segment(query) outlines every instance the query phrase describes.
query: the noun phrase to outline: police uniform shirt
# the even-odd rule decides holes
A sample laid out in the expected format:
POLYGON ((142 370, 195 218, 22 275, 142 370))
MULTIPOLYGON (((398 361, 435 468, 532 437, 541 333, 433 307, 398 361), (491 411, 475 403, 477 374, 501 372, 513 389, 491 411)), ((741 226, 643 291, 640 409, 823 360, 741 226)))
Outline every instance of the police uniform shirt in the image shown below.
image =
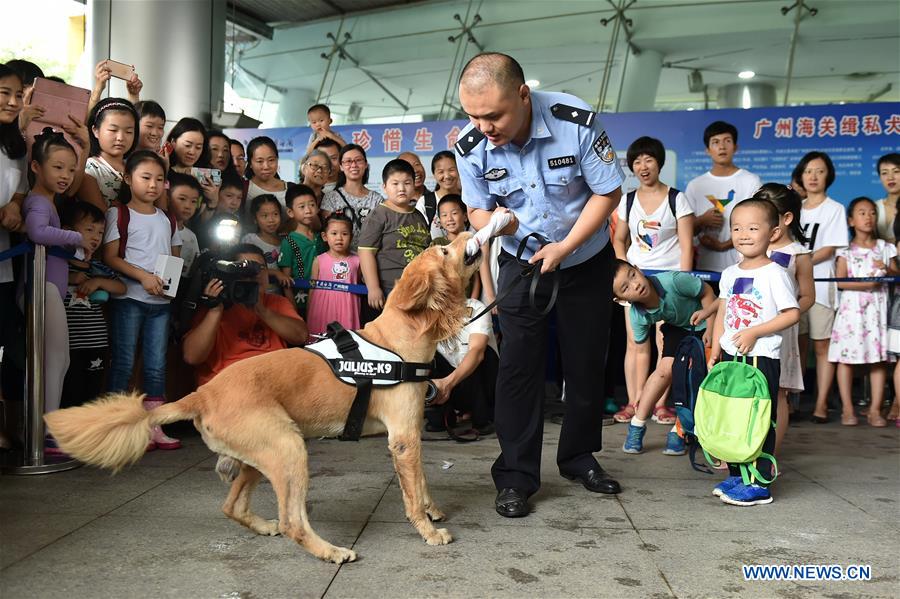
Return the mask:
MULTIPOLYGON (((600 121, 582 100, 569 94, 549 92, 531 92, 532 116, 530 139, 521 148, 511 143, 495 147, 471 123, 458 135, 457 152, 460 157, 457 161, 462 187, 463 199, 467 206, 492 211, 498 205, 506 207, 516 214, 520 225, 515 235, 501 237, 503 249, 514 256, 520 239, 535 231, 553 242, 560 242, 568 235, 592 194, 608 195, 621 186, 624 176, 609 139, 600 121)), ((565 268, 584 262, 602 250, 609 242, 609 227, 607 222, 560 264, 565 268)), ((522 258, 529 259, 539 246, 532 238, 522 258)))

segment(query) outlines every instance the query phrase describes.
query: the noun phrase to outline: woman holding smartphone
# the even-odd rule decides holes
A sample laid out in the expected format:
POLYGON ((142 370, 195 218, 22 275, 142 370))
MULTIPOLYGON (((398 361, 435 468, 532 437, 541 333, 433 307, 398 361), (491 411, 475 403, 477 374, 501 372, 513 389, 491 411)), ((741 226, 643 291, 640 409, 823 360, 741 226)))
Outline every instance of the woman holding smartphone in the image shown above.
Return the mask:
MULTIPOLYGON (((178 121, 169 134, 167 138, 166 150, 170 161, 170 170, 184 174, 197 176, 193 169, 200 168, 209 169, 209 138, 205 127, 198 119, 186 117, 178 121)), ((220 181, 216 182, 211 176, 205 175, 200 180, 205 200, 205 207, 213 211, 217 205, 220 181)), ((203 208, 197 212, 203 212, 203 208)))

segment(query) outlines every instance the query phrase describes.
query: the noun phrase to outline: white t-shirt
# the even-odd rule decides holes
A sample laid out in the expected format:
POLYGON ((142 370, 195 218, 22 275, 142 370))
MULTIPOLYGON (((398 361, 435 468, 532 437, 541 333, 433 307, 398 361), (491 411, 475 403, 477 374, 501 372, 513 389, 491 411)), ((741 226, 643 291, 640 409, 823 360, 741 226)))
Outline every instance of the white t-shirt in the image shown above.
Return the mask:
MULTIPOLYGON (((799 307, 792 282, 786 270, 773 262, 762 267, 753 269, 742 269, 739 264, 727 268, 721 275, 719 296, 722 300, 722 307, 725 311, 724 322, 724 332, 720 340, 722 350, 732 355, 737 355, 737 350, 731 338, 739 331, 765 323, 775 318, 784 310, 799 307)), ((777 332, 757 340, 748 356, 767 357, 776 360, 780 358, 781 334, 777 332)))
MULTIPOLYGON (((723 242, 731 238, 729 222, 734 206, 742 200, 750 198, 762 185, 758 176, 740 168, 732 175, 725 177, 715 176, 708 172, 697 177, 688 183, 685 193, 697 218, 713 208, 721 206, 724 218, 724 225, 719 230, 697 231, 696 235, 709 234, 723 242)), ((734 249, 718 252, 701 246, 697 250, 697 269, 721 273, 726 268, 738 262, 738 254, 734 249)))
MULTIPOLYGON (((129 207, 130 212, 127 245, 123 259, 133 266, 152 273, 155 269, 157 258, 161 255, 172 255, 171 247, 183 245, 178 229, 172 234, 171 223, 163 211, 157 208, 154 215, 140 214, 129 207)), ((164 304, 170 301, 168 297, 149 295, 139 282, 123 275, 122 279, 126 286, 126 294, 113 296, 119 299, 127 298, 150 304, 164 304)), ((104 244, 120 239, 117 223, 119 208, 113 207, 106 212, 106 228, 104 236, 104 244)))
MULTIPOLYGON (((28 183, 26 173, 26 157, 12 160, 0 149, 0 208, 6 206, 17 192, 25 196, 28 191, 28 183)), ((0 283, 13 282, 13 269, 11 260, 0 262, 0 283)), ((7 230, 0 228, 0 252, 10 249, 10 236, 7 230)))
POLYGON ((893 220, 889 221, 886 206, 887 198, 883 198, 876 201, 877 219, 877 228, 879 237, 891 243, 897 243, 894 234, 893 220))
MULTIPOLYGON (((469 337, 474 333, 488 336, 488 346, 499 355, 497 343, 492 326, 491 314, 487 312, 475 321, 467 325, 463 329, 456 337, 440 342, 437 350, 455 369, 459 366, 469 350, 469 337)), ((465 301, 469 311, 467 319, 480 313, 486 306, 480 301, 470 298, 465 301)))
POLYGON ((187 277, 194 259, 199 255, 200 251, 198 239, 195 233, 186 227, 177 230, 182 242, 182 247, 180 256, 184 262, 182 276, 187 277))
POLYGON ((107 206, 111 205, 113 201, 117 199, 121 186, 124 180, 123 175, 110 165, 106 160, 99 156, 92 156, 86 162, 85 169, 85 173, 93 177, 96 181, 107 206))
MULTIPOLYGON (((673 215, 669 205, 668 197, 664 197, 659 207, 649 215, 645 210, 636 191, 630 215, 628 217, 628 227, 631 244, 627 251, 626 257, 629 262, 640 269, 667 270, 679 270, 681 253, 678 245, 677 220, 695 213, 683 192, 676 194, 675 204, 676 214, 673 215)), ((617 209, 620 224, 625 221, 627 210, 627 198, 623 198, 617 209)))
POLYGON ((274 195, 284 209, 287 202, 285 198, 287 189, 286 183, 281 191, 269 191, 262 188, 250 180, 248 184, 246 203, 248 211, 253 199, 259 195, 268 194, 274 195))
MULTIPOLYGON (((804 206, 801 212, 800 222, 805 236, 808 240, 806 246, 813 252, 825 247, 845 247, 849 245, 849 233, 844 206, 830 198, 826 198, 824 202, 815 208, 808 209, 804 206)), ((829 308, 836 307, 837 299, 837 287, 835 282, 815 282, 815 302, 829 308)), ((814 278, 833 278, 835 274, 835 257, 812 266, 814 278)))

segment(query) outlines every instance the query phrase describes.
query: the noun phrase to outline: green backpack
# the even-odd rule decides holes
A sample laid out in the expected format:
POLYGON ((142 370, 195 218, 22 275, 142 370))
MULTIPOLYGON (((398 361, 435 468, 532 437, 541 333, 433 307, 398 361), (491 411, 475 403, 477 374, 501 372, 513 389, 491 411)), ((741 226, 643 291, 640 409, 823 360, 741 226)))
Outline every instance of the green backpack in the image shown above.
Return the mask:
POLYGON ((775 457, 761 451, 770 428, 774 426, 771 420, 772 401, 765 376, 754 366, 746 362, 746 356, 743 361, 720 362, 715 365, 701 384, 695 409, 695 433, 710 464, 716 465, 719 460, 740 466, 743 482, 749 484, 757 480, 767 484, 773 482, 778 473, 775 457), (757 469, 756 461, 760 456, 772 461, 773 471, 771 480, 766 479, 757 469))

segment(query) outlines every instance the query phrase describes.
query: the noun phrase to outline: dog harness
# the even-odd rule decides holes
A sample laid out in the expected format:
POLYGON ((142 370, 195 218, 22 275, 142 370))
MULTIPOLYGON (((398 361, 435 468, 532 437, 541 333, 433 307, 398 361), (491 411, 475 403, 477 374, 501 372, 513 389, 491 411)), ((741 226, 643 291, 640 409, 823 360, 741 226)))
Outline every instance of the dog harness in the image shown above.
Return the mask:
POLYGON ((399 355, 392 351, 368 341, 358 333, 345 330, 338 322, 332 322, 327 329, 327 338, 303 348, 323 358, 328 363, 336 377, 343 382, 355 386, 357 391, 346 420, 344 429, 339 439, 343 441, 358 441, 361 435, 370 400, 373 385, 383 387, 392 386, 405 382, 424 382, 429 380, 434 364, 405 362, 399 355))

